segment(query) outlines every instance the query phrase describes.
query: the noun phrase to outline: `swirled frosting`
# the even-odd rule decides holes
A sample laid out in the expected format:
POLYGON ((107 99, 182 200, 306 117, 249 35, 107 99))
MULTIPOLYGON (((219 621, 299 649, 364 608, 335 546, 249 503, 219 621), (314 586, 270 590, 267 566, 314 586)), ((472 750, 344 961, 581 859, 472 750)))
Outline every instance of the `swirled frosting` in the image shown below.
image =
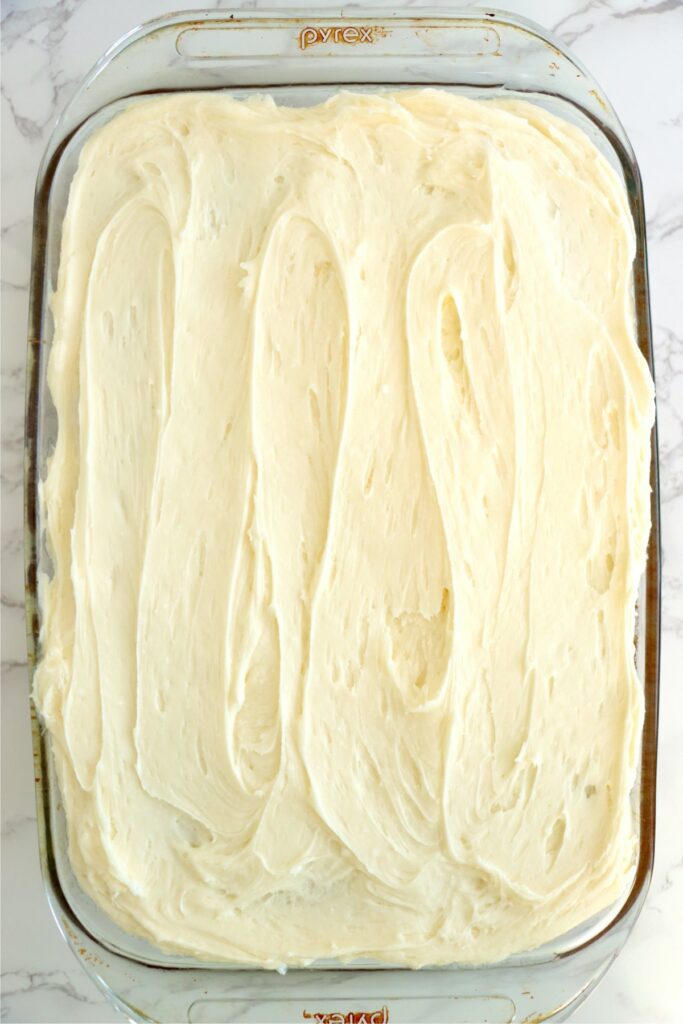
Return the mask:
POLYGON ((43 653, 34 692, 52 741, 68 824, 71 863, 82 886, 118 924, 167 950, 272 966, 363 956, 406 965, 491 961, 554 938, 626 894, 636 849, 629 799, 638 761, 642 700, 633 662, 634 603, 649 531, 648 464, 654 386, 635 342, 630 285, 635 238, 623 187, 586 135, 535 105, 512 101, 483 102, 426 89, 386 96, 339 94, 319 107, 287 110, 266 98, 238 101, 223 95, 185 94, 137 103, 95 133, 83 147, 64 222, 49 379, 60 427, 43 494, 55 572, 43 588, 43 653))

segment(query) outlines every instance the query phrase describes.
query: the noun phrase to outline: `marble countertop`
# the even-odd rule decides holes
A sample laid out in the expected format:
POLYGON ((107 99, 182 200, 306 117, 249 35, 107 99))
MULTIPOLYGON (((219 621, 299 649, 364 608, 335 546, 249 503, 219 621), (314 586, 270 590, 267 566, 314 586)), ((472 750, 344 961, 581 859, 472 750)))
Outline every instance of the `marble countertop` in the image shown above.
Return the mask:
MULTIPOLYGON (((61 939, 49 913, 40 878, 35 821, 23 605, 22 502, 24 373, 33 191, 38 164, 56 116, 83 75, 109 44, 137 23, 175 7, 212 7, 210 2, 150 0, 2 0, 2 829, 2 1021, 116 1021, 124 1019, 106 1004, 61 939)), ((678 1022, 683 1012, 683 972, 679 961, 683 942, 683 836, 680 795, 683 791, 683 698, 680 687, 683 658, 683 162, 683 0, 501 0, 499 4, 552 28, 590 68, 612 101, 632 141, 643 174, 647 212, 657 383, 662 494, 664 582, 657 848, 654 878, 647 903, 622 955, 572 1019, 587 1022, 678 1022)), ((244 7, 278 7, 277 0, 264 4, 251 0, 244 7)))

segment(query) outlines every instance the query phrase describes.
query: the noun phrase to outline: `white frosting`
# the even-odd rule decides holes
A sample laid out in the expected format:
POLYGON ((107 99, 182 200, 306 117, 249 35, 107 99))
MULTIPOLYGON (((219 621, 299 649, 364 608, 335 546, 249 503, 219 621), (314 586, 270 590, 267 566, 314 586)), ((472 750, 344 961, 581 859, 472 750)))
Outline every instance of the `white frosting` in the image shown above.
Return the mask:
POLYGON ((265 99, 237 102, 223 95, 186 94, 136 104, 96 133, 83 148, 65 219, 49 379, 60 430, 43 493, 56 576, 44 588, 44 653, 34 691, 55 751, 68 823, 72 864, 83 887, 117 923, 166 949, 265 965, 365 956, 407 965, 490 961, 552 939, 624 895, 632 876, 635 842, 629 799, 638 758, 642 699, 633 663, 634 602, 649 530, 649 434, 653 416, 653 383, 635 343, 630 282, 635 239, 623 187, 585 135, 532 104, 467 100, 435 90, 387 96, 339 95, 316 109, 284 109, 265 99))

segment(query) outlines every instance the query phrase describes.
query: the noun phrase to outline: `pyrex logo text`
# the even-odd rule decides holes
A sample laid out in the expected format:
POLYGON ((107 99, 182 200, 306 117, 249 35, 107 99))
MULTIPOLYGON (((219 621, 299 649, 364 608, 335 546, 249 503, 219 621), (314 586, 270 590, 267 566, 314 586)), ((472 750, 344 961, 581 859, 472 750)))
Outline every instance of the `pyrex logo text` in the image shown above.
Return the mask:
POLYGON ((385 1006, 376 1011, 351 1012, 344 1014, 340 1012, 330 1013, 317 1013, 306 1011, 302 1012, 304 1020, 314 1021, 318 1024, 389 1024, 389 1009, 385 1006))
POLYGON ((332 26, 324 28, 309 26, 302 29, 299 34, 299 45, 302 50, 321 43, 331 43, 353 45, 360 43, 370 43, 374 42, 375 31, 372 26, 349 26, 332 26))

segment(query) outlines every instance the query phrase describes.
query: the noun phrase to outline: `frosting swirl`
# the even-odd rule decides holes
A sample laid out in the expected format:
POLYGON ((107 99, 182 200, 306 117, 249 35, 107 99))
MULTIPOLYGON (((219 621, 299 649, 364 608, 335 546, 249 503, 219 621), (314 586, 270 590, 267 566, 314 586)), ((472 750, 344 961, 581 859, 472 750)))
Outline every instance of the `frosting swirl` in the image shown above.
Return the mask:
POLYGON ((643 701, 633 663, 634 602, 649 530, 648 467, 654 388, 634 338, 630 279, 635 240, 626 198, 616 175, 584 134, 531 103, 476 101, 428 89, 391 95, 338 95, 319 107, 287 110, 264 98, 239 102, 222 95, 184 94, 134 104, 84 145, 64 224, 49 383, 59 417, 59 435, 43 491, 55 576, 44 584, 43 658, 36 675, 36 699, 52 738, 69 827, 70 857, 83 888, 122 926, 169 950, 270 966, 364 956, 406 965, 491 961, 551 939, 623 896, 632 873, 635 844, 629 801, 637 763, 643 701))

